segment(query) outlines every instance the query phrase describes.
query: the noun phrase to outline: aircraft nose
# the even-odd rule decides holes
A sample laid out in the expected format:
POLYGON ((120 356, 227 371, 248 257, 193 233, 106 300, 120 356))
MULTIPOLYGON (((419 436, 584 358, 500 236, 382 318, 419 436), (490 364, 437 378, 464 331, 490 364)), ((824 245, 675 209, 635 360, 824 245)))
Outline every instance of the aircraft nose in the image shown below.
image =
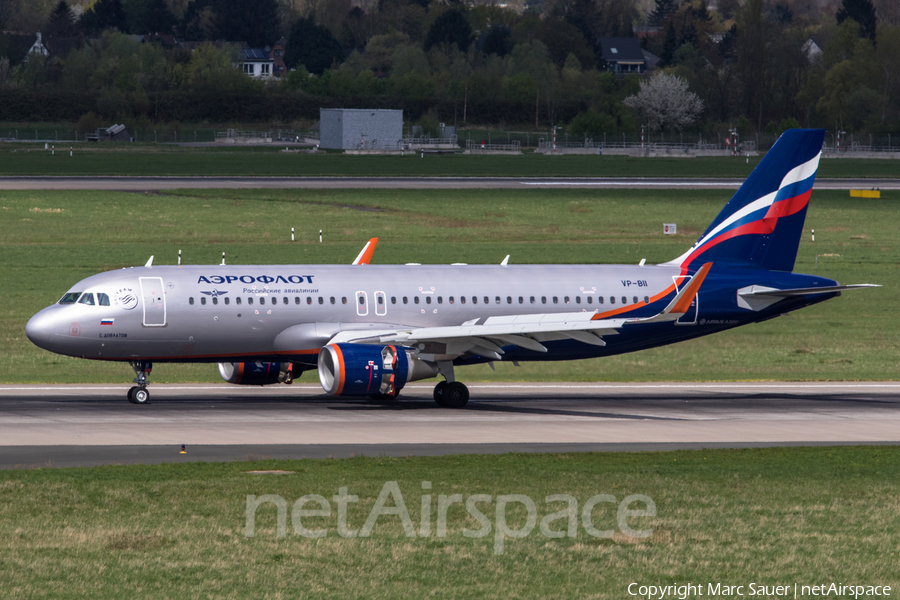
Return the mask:
POLYGON ((26 334, 29 340, 37 346, 41 348, 49 350, 54 334, 55 320, 46 308, 32 317, 26 325, 26 334))

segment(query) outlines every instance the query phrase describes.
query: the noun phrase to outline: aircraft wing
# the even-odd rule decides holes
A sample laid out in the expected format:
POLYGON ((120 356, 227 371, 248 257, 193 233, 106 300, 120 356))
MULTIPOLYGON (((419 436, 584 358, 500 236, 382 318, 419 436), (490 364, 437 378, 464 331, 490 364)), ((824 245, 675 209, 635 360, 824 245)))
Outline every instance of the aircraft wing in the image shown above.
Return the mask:
POLYGON ((674 321, 687 312, 712 264, 708 262, 661 312, 652 317, 639 319, 629 318, 598 319, 595 312, 530 314, 490 317, 480 324, 479 319, 454 326, 423 327, 398 330, 356 332, 348 331, 337 334, 329 343, 359 343, 400 344, 408 346, 419 346, 430 354, 444 355, 448 359, 469 353, 499 360, 504 352, 501 346, 512 345, 538 352, 548 352, 541 342, 570 339, 597 346, 606 346, 603 336, 616 335, 624 326, 674 321), (440 345, 439 351, 434 351, 433 345, 440 345))

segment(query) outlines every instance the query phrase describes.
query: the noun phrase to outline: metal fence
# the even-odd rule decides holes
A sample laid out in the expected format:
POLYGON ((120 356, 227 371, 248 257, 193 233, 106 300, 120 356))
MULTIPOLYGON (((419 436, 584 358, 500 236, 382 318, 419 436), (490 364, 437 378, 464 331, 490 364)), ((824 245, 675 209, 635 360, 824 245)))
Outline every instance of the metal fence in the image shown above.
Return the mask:
POLYGON ((467 152, 477 152, 482 151, 487 152, 492 151, 515 152, 519 152, 521 149, 520 144, 518 140, 514 140, 510 143, 506 144, 494 144, 483 142, 485 141, 478 142, 472 139, 468 139, 466 145, 467 152))

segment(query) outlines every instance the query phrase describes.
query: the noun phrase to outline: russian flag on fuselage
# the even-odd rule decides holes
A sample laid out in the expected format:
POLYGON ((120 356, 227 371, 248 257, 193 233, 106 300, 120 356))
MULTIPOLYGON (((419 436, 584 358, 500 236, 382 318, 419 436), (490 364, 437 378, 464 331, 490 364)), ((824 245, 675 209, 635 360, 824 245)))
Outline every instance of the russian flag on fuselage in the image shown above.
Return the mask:
POLYGON ((761 268, 780 271, 792 271, 794 264, 824 139, 824 130, 794 129, 783 134, 697 242, 689 251, 668 264, 680 265, 684 273, 693 271, 703 263, 711 261, 721 264, 761 268))

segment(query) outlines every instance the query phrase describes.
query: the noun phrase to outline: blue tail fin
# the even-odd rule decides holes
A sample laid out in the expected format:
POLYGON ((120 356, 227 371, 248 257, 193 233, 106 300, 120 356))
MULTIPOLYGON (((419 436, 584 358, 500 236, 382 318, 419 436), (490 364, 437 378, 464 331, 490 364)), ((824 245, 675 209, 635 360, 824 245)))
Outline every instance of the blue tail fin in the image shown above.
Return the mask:
POLYGON ((682 256, 669 263, 681 266, 683 272, 693 271, 706 262, 792 272, 824 139, 824 130, 794 129, 783 134, 692 248, 682 256))

